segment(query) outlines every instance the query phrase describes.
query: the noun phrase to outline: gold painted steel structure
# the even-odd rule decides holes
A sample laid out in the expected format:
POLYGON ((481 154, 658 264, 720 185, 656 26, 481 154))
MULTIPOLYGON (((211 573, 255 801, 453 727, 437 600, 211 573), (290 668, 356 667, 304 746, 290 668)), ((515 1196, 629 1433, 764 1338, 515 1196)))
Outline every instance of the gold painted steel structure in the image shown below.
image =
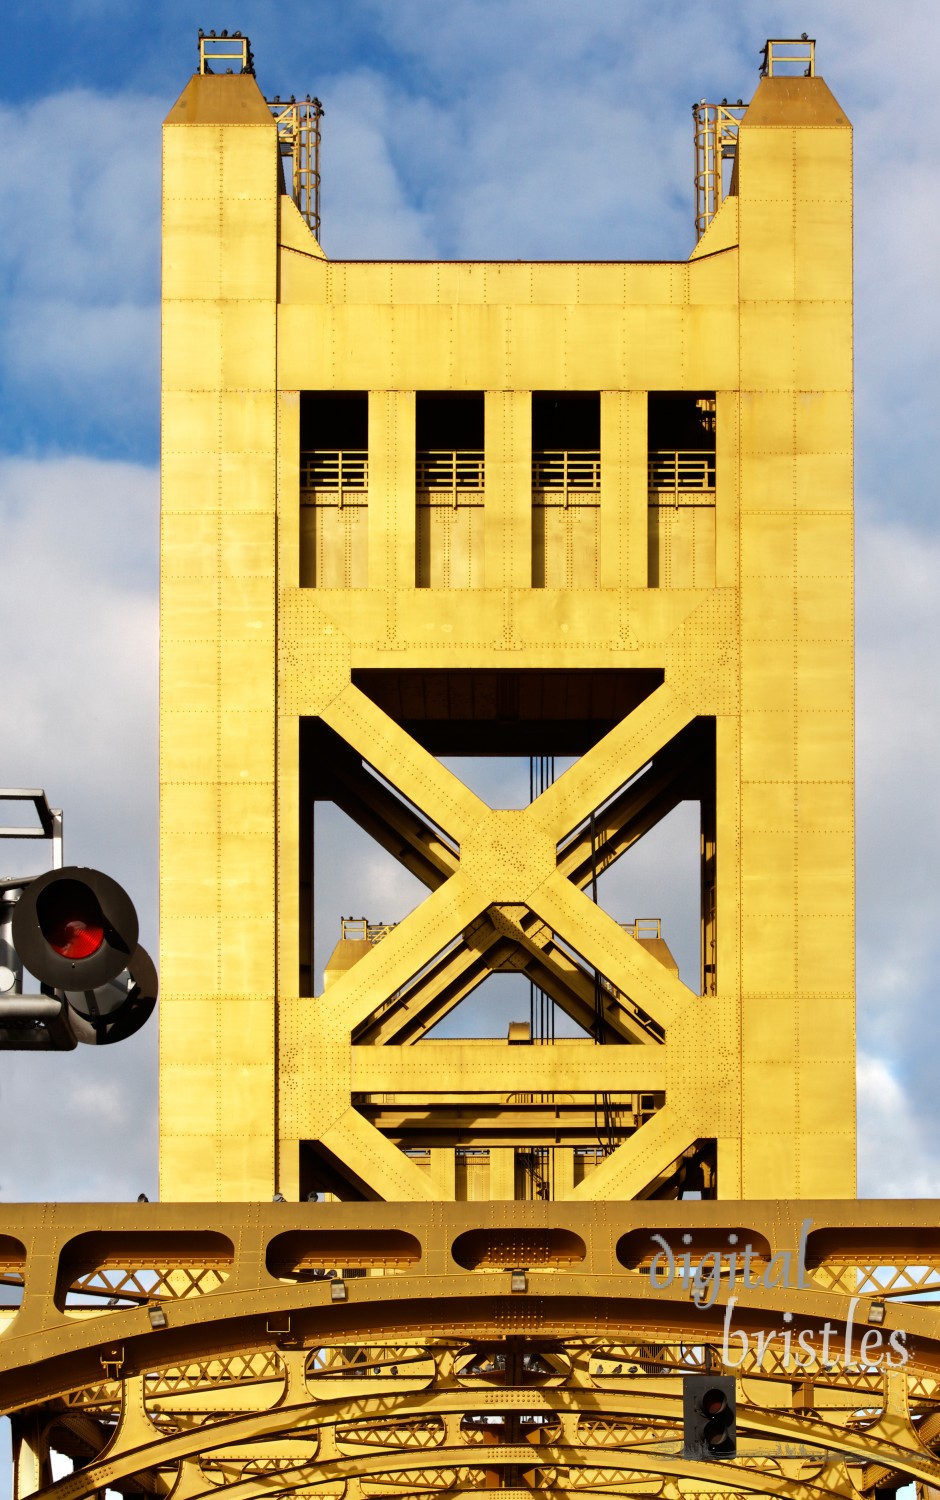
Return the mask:
POLYGON ((936 1204, 854 1203, 851 348, 851 128, 821 77, 787 76, 802 53, 768 43, 764 78, 738 122, 733 175, 690 259, 665 264, 330 262, 279 177, 279 126, 250 73, 212 73, 216 39, 165 123, 161 781, 161 1205, 0 1207, 0 1410, 13 1414, 17 1500, 98 1495, 414 1497, 479 1491, 654 1497, 764 1495, 855 1500, 914 1478, 924 1500, 940 1487, 940 1244, 936 1204), (683 983, 660 922, 597 904, 602 875, 685 799, 700 804, 701 961, 697 983, 683 983), (345 917, 320 990, 313 962, 313 807, 331 800, 429 891, 404 920, 345 917), (738 1458, 718 1465, 683 1457, 681 1376, 724 1369, 738 1375, 738 1458), (525 975, 543 998, 497 1039, 425 1039, 489 975, 525 975), (533 800, 522 811, 489 807, 441 762, 455 753, 530 757, 533 800), (581 1029, 565 1040, 544 1020, 554 1007, 581 1029), (72 1457, 75 1473, 54 1478, 50 1450, 72 1457), (553 757, 577 757, 556 780, 553 757))
POLYGON ((328 1195, 405 1202, 514 1198, 531 1190, 530 1153, 548 1153, 540 1190, 560 1199, 623 1199, 676 1192, 683 1170, 725 1199, 774 1194, 849 1198, 854 1190, 851 369, 851 129, 821 77, 764 77, 739 126, 735 183, 688 262, 648 264, 330 262, 277 182, 277 128, 252 76, 192 78, 165 125, 162 639, 162 1196, 183 1202, 328 1195), (331 799, 426 885, 428 897, 318 995, 310 931, 313 807, 331 799), (687 798, 702 805, 702 975, 692 987, 590 898, 595 877, 687 798), (422 1038, 491 972, 525 973, 586 1035, 545 1046, 422 1038), (579 757, 524 810, 492 809, 440 763, 452 752, 579 757), (563 436, 567 420, 596 423, 596 441, 563 436))
POLYGON ((142 1205, 109 1207, 107 1229, 93 1229, 87 1206, 0 1208, 0 1248, 8 1281, 27 1272, 22 1307, 0 1314, 0 1404, 14 1416, 18 1494, 73 1500, 105 1491, 195 1497, 225 1491, 230 1500, 296 1493, 353 1497, 454 1495, 486 1487, 562 1495, 603 1491, 617 1496, 778 1495, 794 1500, 854 1499, 914 1479, 925 1494, 940 1486, 940 1346, 936 1305, 911 1300, 940 1289, 940 1245, 935 1204, 815 1204, 754 1202, 682 1204, 540 1204, 417 1206, 404 1217, 399 1204, 202 1206, 142 1205), (682 1453, 681 1376, 721 1368, 738 1375, 738 1458, 722 1464, 693 1462, 682 1453), (661 1245, 689 1256, 689 1273, 665 1282, 661 1245), (51 1480, 49 1444, 74 1458, 76 1472, 51 1480), (709 1265, 722 1268, 720 1290, 711 1298, 709 1265))

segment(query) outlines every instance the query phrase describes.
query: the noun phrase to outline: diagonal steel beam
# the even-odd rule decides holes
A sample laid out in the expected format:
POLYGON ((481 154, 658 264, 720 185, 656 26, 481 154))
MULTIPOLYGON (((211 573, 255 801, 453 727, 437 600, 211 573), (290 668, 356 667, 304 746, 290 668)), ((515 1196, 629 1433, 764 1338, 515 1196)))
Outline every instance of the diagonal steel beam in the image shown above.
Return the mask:
POLYGON ((529 898, 530 906, 560 938, 572 944, 585 960, 606 976, 618 991, 628 997, 668 1033, 670 1023, 678 1018, 697 997, 599 907, 595 905, 567 879, 557 873, 543 883, 529 898))
POLYGON ((540 795, 532 805, 544 826, 551 831, 557 842, 563 841, 598 808, 610 799, 666 745, 678 735, 696 716, 676 695, 668 683, 664 683, 618 724, 540 795))
POLYGON ((323 717, 330 726, 411 803, 460 844, 468 828, 489 813, 487 805, 354 685, 350 684, 324 710, 323 717))
POLYGON ((595 872, 602 874, 639 839, 684 800, 701 794, 702 736, 698 725, 693 723, 653 757, 650 766, 596 814, 593 853, 590 824, 581 827, 561 846, 557 868, 580 888, 586 886, 595 872))

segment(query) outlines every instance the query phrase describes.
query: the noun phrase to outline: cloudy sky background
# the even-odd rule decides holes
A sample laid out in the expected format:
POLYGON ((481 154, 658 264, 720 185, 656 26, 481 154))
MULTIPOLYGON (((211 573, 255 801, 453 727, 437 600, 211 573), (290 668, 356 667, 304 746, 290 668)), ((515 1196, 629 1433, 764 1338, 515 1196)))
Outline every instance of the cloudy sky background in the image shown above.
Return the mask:
MULTIPOLYGON (((4 567, 3 784, 42 785, 66 814, 67 860, 104 867, 130 889, 142 916, 142 941, 156 951, 159 174, 161 121, 195 66, 196 26, 247 32, 267 95, 314 92, 324 101, 323 247, 335 257, 682 258, 692 249, 692 99, 751 97, 764 38, 808 31, 818 38, 818 66, 856 127, 860 1192, 869 1195, 940 1195, 940 1095, 936 1083, 940 884, 936 665, 940 651, 940 527, 937 516, 937 401, 940 93, 934 76, 940 14, 934 0, 889 7, 864 0, 772 4, 748 0, 390 0, 235 0, 228 6, 184 0, 12 0, 5 10, 0 89, 0 544, 4 567)), ((38 1058, 6 1053, 0 1064, 0 1200, 133 1199, 141 1189, 156 1197, 156 1026, 118 1048, 38 1058)), ((354 842, 335 897, 335 911, 361 911, 370 880, 369 917, 392 919, 414 899, 364 844, 354 842)), ((626 873, 623 916, 669 911, 669 857, 690 841, 681 813, 626 873)), ((0 852, 4 873, 24 871, 22 845, 0 852)), ((677 952, 689 962, 681 911, 674 912, 677 952)))

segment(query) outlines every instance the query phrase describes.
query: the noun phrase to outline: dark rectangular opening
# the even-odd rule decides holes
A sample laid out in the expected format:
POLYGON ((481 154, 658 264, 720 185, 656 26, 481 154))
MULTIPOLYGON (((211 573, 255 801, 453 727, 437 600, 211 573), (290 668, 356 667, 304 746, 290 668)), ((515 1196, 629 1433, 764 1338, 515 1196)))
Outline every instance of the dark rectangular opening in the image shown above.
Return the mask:
POLYGON ((434 393, 418 392, 416 396, 416 447, 419 452, 431 450, 482 450, 484 446, 484 398, 482 393, 434 393))
POLYGON ((715 392, 650 392, 648 407, 648 446, 651 451, 662 450, 715 451, 715 392))
POLYGON ((302 452, 350 450, 366 451, 368 444, 368 397, 366 392, 307 392, 300 393, 300 446, 302 452))
POLYGON ((660 588, 713 588, 716 580, 716 406, 715 392, 650 392, 648 402, 648 586, 660 588))
POLYGON ((484 580, 484 399, 482 394, 418 393, 416 397, 416 468, 415 583, 418 588, 459 589, 482 587, 484 580))
POLYGON ((365 392, 302 392, 300 407, 300 455, 299 582, 302 587, 350 589, 368 586, 368 398, 365 392))
POLYGON ((532 394, 532 587, 565 590, 596 589, 600 584, 600 393, 542 393, 532 394))
POLYGON ((597 451, 600 447, 600 397, 598 392, 579 393, 534 392, 532 399, 532 446, 534 451, 556 450, 597 451))

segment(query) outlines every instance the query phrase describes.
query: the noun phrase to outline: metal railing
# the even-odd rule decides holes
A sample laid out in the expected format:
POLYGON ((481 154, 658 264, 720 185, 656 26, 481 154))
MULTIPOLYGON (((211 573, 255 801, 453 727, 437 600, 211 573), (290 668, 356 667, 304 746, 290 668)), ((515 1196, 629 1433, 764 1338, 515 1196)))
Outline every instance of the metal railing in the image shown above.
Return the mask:
POLYGON ((626 933, 635 939, 661 939, 662 935, 661 931, 662 919, 658 917, 639 917, 631 922, 623 922, 619 924, 626 933))
POLYGON ((367 918, 341 917, 341 940, 366 941, 376 945, 393 930, 397 924, 393 923, 386 924, 369 922, 367 918))
POLYGON ((344 492, 351 491, 362 492, 368 489, 368 454, 366 450, 310 450, 300 454, 300 492, 321 491, 337 493, 341 505, 344 492))
POLYGON ((767 39, 761 53, 762 58, 761 75, 765 77, 784 76, 815 77, 815 40, 804 33, 798 38, 783 38, 767 39))
POLYGON ((304 100, 291 99, 286 101, 276 99, 267 101, 276 122, 280 155, 285 162, 290 161, 289 190, 295 203, 314 235, 319 238, 320 226, 320 122, 324 112, 320 100, 307 95, 304 100))
MULTIPOLYGON (((723 176, 723 163, 735 160, 739 125, 747 107, 740 98, 733 106, 726 98, 717 104, 703 100, 693 105, 695 164, 695 218, 696 238, 700 239, 717 212, 726 194, 723 176)), ((815 77, 815 40, 804 33, 798 38, 769 38, 761 49, 761 77, 815 77)))
POLYGON ((199 75, 218 73, 252 74, 254 69, 249 39, 237 31, 223 31, 217 36, 214 30, 207 34, 200 28, 198 33, 199 75))
POLYGON ((693 106, 695 161, 695 216, 696 238, 700 239, 720 207, 724 197, 723 163, 735 159, 739 125, 747 107, 740 99, 732 106, 725 99, 719 104, 703 101, 693 106))
MULTIPOLYGON (((304 100, 276 98, 266 101, 276 124, 279 150, 282 159, 290 161, 290 171, 286 175, 290 194, 314 235, 320 237, 320 122, 324 112, 321 102, 308 94, 304 100)), ((254 63, 249 39, 238 31, 206 34, 200 27, 197 43, 200 74, 254 74, 254 63)))
POLYGON ((715 487, 715 453, 708 450, 651 450, 648 455, 648 487, 650 495, 656 495, 657 503, 664 504, 664 496, 671 497, 672 504, 713 504, 715 487))
POLYGON ((595 450, 539 450, 532 453, 532 486, 534 492, 545 491, 563 493, 566 505, 569 492, 600 492, 600 452, 595 450))
POLYGON ((475 491, 481 498, 484 487, 484 453, 477 450, 422 450, 416 454, 416 491, 427 492, 450 493, 454 504, 458 504, 458 496, 465 497, 465 503, 470 500, 470 495, 475 491))

